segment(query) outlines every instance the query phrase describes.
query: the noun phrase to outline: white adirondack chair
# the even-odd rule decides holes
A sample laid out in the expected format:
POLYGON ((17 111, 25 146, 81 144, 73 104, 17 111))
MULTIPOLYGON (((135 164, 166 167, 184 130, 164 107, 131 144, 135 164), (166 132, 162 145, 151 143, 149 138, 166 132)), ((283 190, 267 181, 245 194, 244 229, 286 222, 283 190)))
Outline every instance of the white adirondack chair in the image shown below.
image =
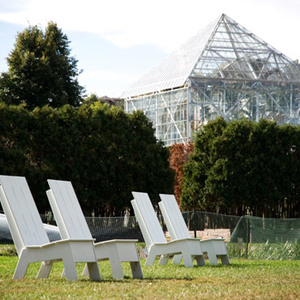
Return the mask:
MULTIPOLYGON (((159 202, 159 206, 166 224, 172 240, 182 239, 184 238, 191 237, 187 227, 181 212, 178 206, 174 195, 160 194, 161 202, 159 202)), ((218 264, 218 257, 220 257, 223 264, 229 264, 229 260, 227 250, 225 244, 224 239, 220 238, 214 238, 205 240, 195 239, 200 241, 202 252, 207 254, 208 258, 211 265, 215 265, 218 264)), ((175 261, 180 262, 182 256, 179 255, 174 258, 175 261)))
MULTIPOLYGON (((47 180, 50 187, 50 189, 46 192, 62 238, 81 239, 93 239, 84 216, 76 195, 71 182, 67 181, 53 180, 47 180)), ((112 273, 114 279, 122 279, 124 278, 122 266, 121 262, 130 262, 133 278, 143 278, 143 276, 140 261, 136 245, 137 240, 125 239, 116 239, 97 243, 94 243, 94 245, 97 261, 109 260, 111 265, 112 273)), ((85 268, 84 272, 89 271, 85 268)))
POLYGON ((0 198, 3 209, 7 219, 13 240, 15 244, 19 259, 18 263, 13 276, 14 279, 24 278, 29 264, 36 262, 42 262, 40 270, 37 276, 39 278, 46 278, 50 273, 53 263, 57 261, 63 261, 66 276, 68 280, 77 280, 76 265, 77 262, 87 262, 91 280, 100 280, 100 275, 92 242, 87 240, 83 241, 77 240, 61 240, 50 243, 41 219, 26 180, 24 177, 0 176, 0 198))
POLYGON ((181 254, 183 258, 184 264, 187 267, 193 267, 193 261, 195 258, 199 267, 205 265, 202 251, 199 242, 191 238, 178 239, 167 243, 167 241, 147 193, 132 192, 134 198, 131 202, 138 222, 146 244, 148 252, 148 256, 144 265, 153 265, 155 260, 156 256, 160 256, 159 264, 165 265, 170 257, 177 254, 181 254))

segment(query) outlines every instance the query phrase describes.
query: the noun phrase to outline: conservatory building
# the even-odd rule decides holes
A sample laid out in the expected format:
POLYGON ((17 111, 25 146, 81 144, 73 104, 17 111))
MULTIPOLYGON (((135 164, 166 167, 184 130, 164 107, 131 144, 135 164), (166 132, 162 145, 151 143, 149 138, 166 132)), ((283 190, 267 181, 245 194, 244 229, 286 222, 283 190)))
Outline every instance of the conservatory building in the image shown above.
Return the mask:
POLYGON ((166 146, 191 140, 198 128, 204 125, 209 121, 221 116, 227 121, 246 118, 256 121, 262 118, 274 120, 279 124, 300 124, 300 65, 275 49, 257 36, 224 14, 217 21, 213 22, 177 50, 173 52, 159 64, 133 84, 123 94, 126 112, 131 113, 136 110, 142 110, 153 123, 157 138, 163 141, 166 146))

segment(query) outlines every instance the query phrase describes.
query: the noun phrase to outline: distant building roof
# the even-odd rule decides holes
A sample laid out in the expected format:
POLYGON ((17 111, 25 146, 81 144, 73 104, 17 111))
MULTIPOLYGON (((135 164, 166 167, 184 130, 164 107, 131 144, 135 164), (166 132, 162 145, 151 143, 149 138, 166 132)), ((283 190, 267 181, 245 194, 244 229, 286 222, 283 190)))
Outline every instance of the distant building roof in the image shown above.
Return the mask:
POLYGON ((300 82, 300 69, 299 65, 275 49, 224 14, 219 18, 210 24, 177 50, 173 52, 160 63, 134 83, 123 93, 122 98, 128 98, 152 93, 180 87, 185 85, 190 77, 207 78, 215 78, 237 80, 260 80, 275 81, 300 82))

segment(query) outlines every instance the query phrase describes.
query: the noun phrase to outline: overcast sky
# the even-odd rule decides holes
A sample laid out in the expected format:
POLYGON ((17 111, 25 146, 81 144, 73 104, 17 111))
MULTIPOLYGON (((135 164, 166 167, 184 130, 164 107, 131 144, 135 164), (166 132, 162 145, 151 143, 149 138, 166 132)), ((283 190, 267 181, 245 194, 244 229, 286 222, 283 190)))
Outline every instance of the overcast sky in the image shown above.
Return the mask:
POLYGON ((78 68, 84 70, 79 77, 79 83, 85 87, 87 94, 95 93, 99 96, 119 97, 132 83, 158 63, 169 53, 185 42, 212 21, 219 17, 224 13, 280 51, 294 60, 300 58, 300 0, 210 0, 206 1, 196 0, 153 0, 149 1, 139 0, 80 0, 0 0, 0 72, 7 71, 6 58, 14 46, 16 35, 30 25, 37 25, 44 28, 50 20, 56 23, 68 37, 73 56, 78 60, 78 68))

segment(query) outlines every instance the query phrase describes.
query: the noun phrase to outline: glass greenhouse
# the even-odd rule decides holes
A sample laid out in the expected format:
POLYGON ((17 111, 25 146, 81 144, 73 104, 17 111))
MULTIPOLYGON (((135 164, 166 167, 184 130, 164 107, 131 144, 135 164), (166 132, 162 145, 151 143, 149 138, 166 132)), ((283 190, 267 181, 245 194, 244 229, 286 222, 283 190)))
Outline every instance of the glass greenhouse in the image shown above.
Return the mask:
POLYGON ((280 124, 300 124, 300 65, 275 49, 261 39, 224 14, 217 21, 213 22, 177 50, 172 53, 159 64, 132 85, 122 96, 125 101, 125 110, 130 113, 136 110, 141 110, 152 120, 156 133, 156 137, 168 145, 175 143, 186 142, 192 139, 194 132, 208 121, 220 116, 229 121, 245 117, 252 120, 257 121, 262 118, 274 120, 280 124))

